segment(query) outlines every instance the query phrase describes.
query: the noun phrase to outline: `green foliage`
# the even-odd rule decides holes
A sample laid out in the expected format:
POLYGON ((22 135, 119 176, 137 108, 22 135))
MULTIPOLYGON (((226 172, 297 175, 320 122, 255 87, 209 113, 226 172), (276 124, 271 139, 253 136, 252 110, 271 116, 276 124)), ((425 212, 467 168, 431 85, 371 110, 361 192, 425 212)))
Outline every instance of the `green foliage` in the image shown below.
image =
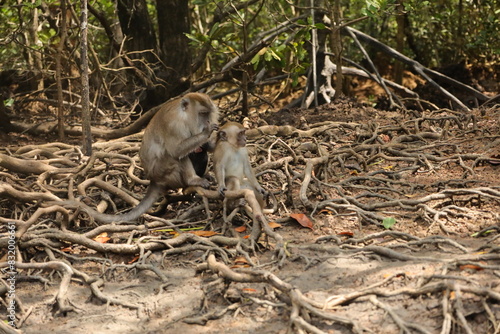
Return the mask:
MULTIPOLYGON (((463 0, 443 0, 438 2, 414 0, 398 1, 404 5, 404 12, 408 19, 409 26, 406 27, 406 49, 404 53, 427 66, 441 66, 457 63, 464 60, 470 62, 487 62, 498 58, 500 44, 498 36, 500 36, 500 13, 498 0, 467 1, 463 0)), ((364 14, 370 19, 357 23, 357 28, 391 46, 395 47, 397 26, 396 21, 396 0, 360 0, 356 1, 343 1, 346 8, 345 17, 352 19, 364 14)))
MULTIPOLYGON (((252 44, 267 36, 266 32, 272 35, 272 30, 279 24, 287 21, 292 14, 289 4, 282 2, 267 2, 263 4, 258 2, 253 5, 229 15, 227 20, 216 23, 208 29, 203 30, 201 24, 193 25, 193 31, 187 35, 193 47, 198 48, 207 43, 211 46, 212 52, 208 55, 210 64, 216 68, 222 67, 230 58, 240 55, 252 44)), ((311 36, 311 29, 326 29, 325 23, 317 23, 313 26, 310 20, 300 20, 296 22, 296 28, 276 35, 270 41, 270 45, 260 50, 249 60, 248 64, 253 71, 258 71, 264 68, 271 71, 289 73, 293 81, 292 84, 297 84, 299 76, 305 73, 308 66, 306 46, 311 36)), ((213 17, 209 14, 215 10, 212 2, 197 0, 194 4, 198 6, 195 12, 201 14, 193 21, 202 22, 210 22, 213 17)), ((232 5, 230 1, 217 3, 218 8, 228 9, 227 6, 232 5)))
MULTIPOLYGON (((398 2, 402 3, 409 25, 406 30, 407 43, 404 53, 428 66, 439 66, 464 60, 478 63, 498 60, 500 52, 500 17, 499 0, 484 0, 478 1, 456 0, 427 1, 413 0, 341 0, 345 22, 364 16, 369 18, 359 22, 354 27, 394 47, 397 28, 396 18, 398 2)), ((207 62, 211 71, 217 71, 231 58, 241 55, 253 43, 258 42, 264 32, 270 31, 282 23, 291 22, 300 15, 310 13, 309 1, 302 0, 295 3, 297 7, 284 0, 251 2, 210 26, 215 14, 239 6, 241 2, 226 0, 215 2, 211 0, 192 0, 192 31, 188 36, 194 51, 203 46, 210 45, 207 62)), ((3 33, 0 43, 0 63, 3 68, 31 68, 29 53, 38 52, 49 63, 59 39, 57 25, 60 21, 58 14, 59 0, 37 0, 32 3, 7 0, 0 6, 0 28, 3 33), (36 42, 29 39, 34 10, 38 10, 40 23, 36 30, 36 42)), ((307 68, 309 42, 312 29, 328 29, 323 22, 312 24, 311 17, 295 22, 286 30, 273 37, 267 47, 256 54, 248 61, 248 67, 255 71, 265 68, 272 71, 288 73, 296 80, 307 68)), ((101 62, 107 63, 114 57, 109 39, 99 19, 89 14, 89 43, 96 52, 101 62)), ((90 4, 103 15, 110 25, 117 24, 116 3, 112 0, 102 0, 90 4)), ((68 53, 76 56, 79 45, 79 27, 73 18, 68 31, 68 53)), ((361 56, 348 38, 344 38, 344 56, 360 61, 361 56)), ((154 0, 146 0, 148 10, 155 26, 158 27, 154 0)), ((78 18, 80 10, 78 2, 68 1, 78 18)), ((370 50, 372 57, 377 50, 370 50)))
POLYGON ((396 219, 392 217, 386 217, 385 219, 384 217, 382 224, 385 229, 389 229, 393 227, 395 225, 396 221, 396 219))
POLYGON ((14 99, 13 98, 9 98, 3 101, 3 102, 6 107, 12 107, 14 103, 14 99))
POLYGON ((486 235, 497 232, 497 230, 495 229, 490 229, 492 230, 488 230, 480 232, 476 232, 471 234, 471 237, 476 238, 484 236, 488 236, 486 235))
MULTIPOLYGON (((268 68, 268 69, 281 70, 290 74, 292 79, 292 85, 297 85, 299 76, 304 73, 308 66, 307 57, 307 52, 304 46, 305 42, 301 38, 296 35, 294 39, 290 42, 286 42, 289 36, 283 36, 283 38, 278 38, 272 46, 264 48, 254 56, 250 62, 253 66, 254 70, 258 70, 264 67, 268 68), (287 60, 292 60, 288 62, 287 60)), ((300 33, 301 36, 306 33, 300 33)))

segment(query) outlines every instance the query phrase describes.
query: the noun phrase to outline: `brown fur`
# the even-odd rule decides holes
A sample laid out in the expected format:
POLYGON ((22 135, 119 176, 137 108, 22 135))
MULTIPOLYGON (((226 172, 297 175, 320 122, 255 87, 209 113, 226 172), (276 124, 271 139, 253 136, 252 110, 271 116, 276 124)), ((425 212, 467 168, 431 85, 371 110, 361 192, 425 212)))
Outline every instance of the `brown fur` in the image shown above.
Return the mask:
POLYGON ((145 130, 141 147, 139 153, 146 176, 151 182, 146 195, 136 208, 125 214, 119 215, 102 214, 95 212, 90 214, 98 221, 105 222, 134 220, 149 209, 160 195, 167 190, 194 186, 209 187, 209 181, 197 175, 192 162, 189 158, 189 154, 208 142, 212 132, 218 128, 218 110, 211 100, 208 95, 199 93, 189 93, 182 97, 166 102, 152 119, 145 130))
POLYGON ((224 194, 225 190, 236 190, 244 188, 253 190, 258 201, 262 209, 264 205, 263 195, 267 193, 259 184, 251 167, 246 146, 245 128, 241 124, 234 122, 227 122, 218 132, 213 157, 215 172, 220 194, 224 194))

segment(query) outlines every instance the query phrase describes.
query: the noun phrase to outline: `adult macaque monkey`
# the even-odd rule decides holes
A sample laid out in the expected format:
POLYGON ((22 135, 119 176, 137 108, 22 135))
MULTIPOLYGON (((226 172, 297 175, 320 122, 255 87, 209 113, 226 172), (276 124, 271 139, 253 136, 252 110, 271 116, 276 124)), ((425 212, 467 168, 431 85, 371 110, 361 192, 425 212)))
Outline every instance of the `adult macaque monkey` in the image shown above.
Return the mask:
POLYGON ((234 122, 228 122, 221 127, 217 134, 213 158, 216 179, 218 184, 218 190, 223 196, 226 190, 238 190, 243 188, 253 190, 256 198, 262 210, 264 207, 264 196, 266 192, 259 184, 251 167, 246 146, 246 140, 245 129, 241 124, 234 122))
POLYGON ((202 151, 206 154, 206 145, 209 141, 210 136, 213 131, 218 129, 218 120, 219 114, 218 109, 208 95, 199 93, 189 93, 184 96, 165 103, 152 119, 145 130, 139 154, 146 177, 151 180, 146 194, 138 206, 127 213, 116 215, 104 214, 95 212, 91 214, 95 219, 102 222, 123 221, 135 220, 149 209, 162 193, 170 189, 185 188, 191 186, 200 186, 205 188, 209 186, 209 181, 197 175, 192 158, 197 166, 196 160, 199 156, 189 156, 194 152, 199 152, 201 147, 205 147, 202 151))

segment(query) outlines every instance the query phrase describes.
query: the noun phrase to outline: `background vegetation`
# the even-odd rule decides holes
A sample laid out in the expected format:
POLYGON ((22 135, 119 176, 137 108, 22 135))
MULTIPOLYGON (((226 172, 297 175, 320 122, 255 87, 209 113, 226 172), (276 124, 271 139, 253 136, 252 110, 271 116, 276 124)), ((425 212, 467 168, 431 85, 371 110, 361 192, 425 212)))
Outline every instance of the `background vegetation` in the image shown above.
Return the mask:
MULTIPOLYGON (((119 0, 119 1, 89 1, 88 33, 90 68, 90 96, 94 122, 102 119, 97 116, 119 111, 124 114, 132 111, 139 113, 188 90, 205 90, 212 94, 222 92, 235 93, 234 103, 240 102, 244 114, 253 103, 271 105, 277 98, 286 96, 308 72, 314 55, 311 51, 312 31, 318 32, 317 50, 327 52, 333 49, 328 37, 332 29, 330 23, 335 8, 340 11, 341 25, 348 24, 390 46, 425 66, 440 68, 457 64, 472 65, 492 71, 498 68, 500 24, 500 11, 497 0, 447 0, 431 1, 401 0, 311 1, 245 1, 119 0), (278 83, 279 90, 261 97, 264 86, 278 83), (248 94, 259 97, 249 103, 248 94)), ((81 103, 80 2, 64 0, 35 0, 23 2, 8 0, 2 2, 0 28, 3 32, 0 42, 1 86, 4 99, 9 107, 29 94, 47 106, 56 106, 57 67, 60 63, 60 78, 64 110, 59 115, 67 118, 81 103)), ((394 77, 392 66, 396 61, 385 56, 375 47, 368 47, 368 54, 380 71, 389 77, 394 77)), ((351 38, 343 37, 342 55, 356 64, 367 60, 351 38)))

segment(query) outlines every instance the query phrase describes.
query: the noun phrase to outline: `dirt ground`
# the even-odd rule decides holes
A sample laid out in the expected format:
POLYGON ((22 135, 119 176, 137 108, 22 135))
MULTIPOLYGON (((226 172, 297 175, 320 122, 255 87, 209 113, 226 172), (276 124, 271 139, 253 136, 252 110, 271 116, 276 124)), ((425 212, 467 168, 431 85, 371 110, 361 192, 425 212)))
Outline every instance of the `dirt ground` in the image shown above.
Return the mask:
MULTIPOLYGON (((328 333, 500 333, 500 179, 500 107, 495 105, 474 109, 472 113, 460 113, 446 109, 418 111, 383 111, 346 98, 316 109, 283 110, 264 114, 252 121, 261 126, 248 132, 251 158, 263 186, 277 197, 277 211, 265 215, 281 238, 263 233, 253 247, 239 251, 235 245, 212 236, 198 236, 192 241, 171 245, 176 239, 154 217, 146 218, 146 230, 108 231, 109 247, 142 243, 144 248, 138 254, 100 251, 96 243, 69 238, 75 232, 94 240, 96 228, 84 215, 71 216, 68 232, 62 229, 61 216, 49 212, 33 224, 18 243, 25 262, 59 261, 69 264, 74 272, 64 296, 69 309, 60 311, 62 270, 23 270, 17 278, 18 322, 23 333, 328 333), (210 254, 232 271, 253 275, 254 281, 236 278, 209 265, 210 254), (98 288, 105 298, 97 296, 91 284, 99 279, 104 282, 98 288), (313 223, 311 228, 302 226, 291 214, 313 223), (168 245, 154 249, 154 241, 168 245)), ((193 202, 171 203, 163 219, 185 222, 183 226, 222 233, 221 201, 210 201, 214 217, 206 220, 198 196, 193 202)), ((41 203, 21 203, 4 194, 0 200, 3 218, 27 221, 41 203)), ((36 177, 8 176, 5 168, 0 179, 25 191, 41 192, 36 177)), ((241 212, 228 229, 247 225, 247 231, 223 234, 232 240, 241 240, 253 227, 251 218, 241 212)), ((95 167, 96 174, 127 169, 123 164, 109 164, 105 171, 95 167)), ((49 156, 32 155, 41 161, 49 156)), ((98 204, 95 191, 90 197, 98 204)), ((136 184, 134 190, 142 191, 142 186, 136 184)), ((16 152, 12 143, 8 152, 16 152)))

